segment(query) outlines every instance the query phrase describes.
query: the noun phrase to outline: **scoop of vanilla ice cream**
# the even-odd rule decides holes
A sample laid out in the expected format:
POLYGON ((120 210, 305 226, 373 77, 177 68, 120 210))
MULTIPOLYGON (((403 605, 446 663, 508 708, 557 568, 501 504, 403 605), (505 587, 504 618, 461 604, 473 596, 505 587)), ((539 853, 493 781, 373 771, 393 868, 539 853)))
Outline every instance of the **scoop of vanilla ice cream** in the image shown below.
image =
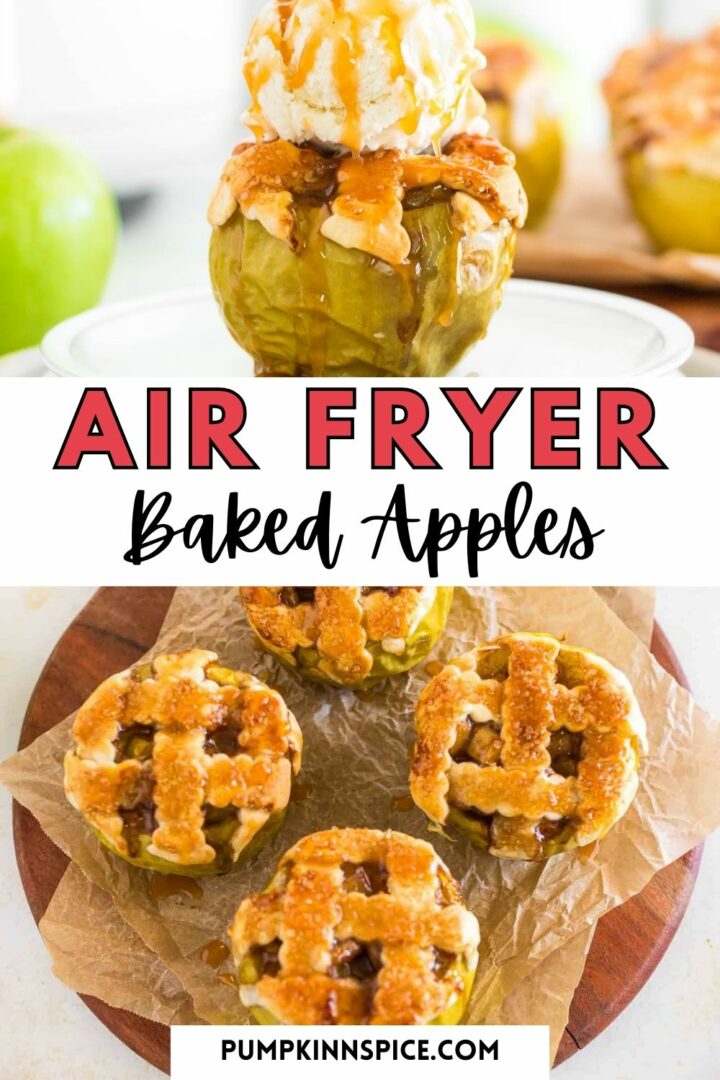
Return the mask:
POLYGON ((484 57, 475 47, 475 21, 468 0, 271 0, 255 20, 246 52, 244 69, 253 102, 244 119, 258 139, 281 138, 295 143, 312 142, 344 146, 355 151, 397 148, 409 154, 433 145, 437 151, 445 140, 461 132, 485 134, 484 102, 472 83, 472 75, 484 65, 484 57))

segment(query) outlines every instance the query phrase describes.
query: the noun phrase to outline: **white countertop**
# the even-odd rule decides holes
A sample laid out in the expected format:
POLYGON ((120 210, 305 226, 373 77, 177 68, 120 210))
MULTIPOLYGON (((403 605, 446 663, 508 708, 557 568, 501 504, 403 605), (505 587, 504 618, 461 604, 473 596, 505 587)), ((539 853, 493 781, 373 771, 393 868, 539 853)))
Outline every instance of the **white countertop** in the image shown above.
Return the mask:
MULTIPOLYGON (((676 1080, 714 1080, 720 1058, 720 924, 717 916, 720 893, 720 836, 708 840, 697 886, 686 916, 663 961, 637 998, 608 1030, 555 1074, 563 1080, 654 1080, 671 1076, 676 1080)), ((137 1057, 106 1031, 75 995, 55 979, 20 886, 12 843, 9 795, 0 790, 0 927, 3 963, 0 984, 0 1009, 5 1033, 0 1064, 0 1080, 157 1080, 162 1075, 137 1057)), ((77 589, 0 589, 0 675, 4 689, 0 711, 0 760, 14 751, 26 704, 41 669, 60 634, 93 590, 77 589)), ((677 651, 698 700, 716 714, 720 714, 720 679, 717 674, 720 637, 720 589, 660 590, 657 616, 677 651)))

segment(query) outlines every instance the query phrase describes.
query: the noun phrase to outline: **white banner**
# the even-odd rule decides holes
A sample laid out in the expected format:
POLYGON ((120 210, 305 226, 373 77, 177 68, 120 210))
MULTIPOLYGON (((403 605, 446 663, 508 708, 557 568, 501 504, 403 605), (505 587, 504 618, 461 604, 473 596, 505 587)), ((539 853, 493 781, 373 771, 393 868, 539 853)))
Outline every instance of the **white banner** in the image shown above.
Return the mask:
POLYGON ((361 381, 242 379, 224 386, 179 380, 150 388, 140 379, 116 379, 89 387, 77 380, 4 380, 0 397, 0 463, 5 520, 0 543, 0 585, 161 584, 359 584, 381 580, 406 585, 438 580, 455 584, 649 584, 708 585, 720 581, 717 479, 720 381, 657 379, 630 387, 569 386, 498 387, 486 380, 361 381))
POLYGON ((171 1080, 226 1080, 233 1077, 268 1080, 305 1080, 342 1075, 343 1080, 364 1080, 377 1069, 399 1068, 405 1074, 410 1068, 415 1076, 432 1078, 449 1074, 460 1077, 486 1077, 491 1080, 547 1080, 549 1073, 549 1029, 545 1027, 515 1026, 405 1027, 269 1027, 175 1026, 171 1028, 171 1080))

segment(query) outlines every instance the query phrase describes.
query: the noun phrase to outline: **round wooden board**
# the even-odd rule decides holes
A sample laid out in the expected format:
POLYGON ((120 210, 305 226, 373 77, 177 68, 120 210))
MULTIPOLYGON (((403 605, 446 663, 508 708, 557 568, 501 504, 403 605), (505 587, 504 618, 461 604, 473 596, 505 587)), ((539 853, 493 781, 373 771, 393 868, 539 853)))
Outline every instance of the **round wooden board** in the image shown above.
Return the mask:
MULTIPOLYGON (((573 1000, 569 1021, 556 1060, 556 1065, 586 1045, 612 1022, 645 984, 670 944, 689 903, 702 855, 699 847, 657 874, 643 892, 601 919, 592 943, 583 977, 573 1000)), ((174 591, 168 588, 104 588, 99 590, 62 636, 46 664, 30 700, 21 733, 19 749, 27 745, 78 707, 103 678, 130 665, 154 643, 174 591)), ((14 836, 18 866, 28 902, 37 923, 41 919, 67 866, 67 859, 46 836, 29 812, 14 804, 14 836)), ((83 1001, 116 1036, 146 1060, 169 1073, 169 1028, 85 996, 83 1001)), ((656 625, 652 646, 655 657, 683 686, 687 684, 678 660, 662 631, 656 625)))

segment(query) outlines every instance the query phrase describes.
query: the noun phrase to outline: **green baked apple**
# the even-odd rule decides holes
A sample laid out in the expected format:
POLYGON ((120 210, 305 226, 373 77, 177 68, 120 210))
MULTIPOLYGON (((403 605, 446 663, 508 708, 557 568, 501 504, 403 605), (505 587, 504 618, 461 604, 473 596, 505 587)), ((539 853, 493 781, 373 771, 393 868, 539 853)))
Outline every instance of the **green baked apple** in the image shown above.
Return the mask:
MULTIPOLYGON (((460 958, 448 969, 447 975, 458 973, 462 981, 463 991, 454 998, 441 1014, 429 1022, 430 1025, 454 1026, 460 1024, 466 1011, 477 971, 469 969, 464 959, 460 958)), ((262 972, 253 958, 247 957, 240 965, 238 976, 240 986, 254 985, 260 979, 262 972)), ((276 1025, 284 1023, 268 1009, 260 1005, 248 1007, 250 1014, 258 1025, 276 1025)))
POLYGON ((249 622, 265 648, 276 656, 284 666, 308 679, 334 686, 345 686, 357 690, 368 689, 388 677, 404 673, 417 666, 425 660, 443 634, 451 608, 454 591, 452 587, 436 587, 432 604, 423 615, 415 629, 404 640, 404 648, 398 652, 388 651, 383 641, 367 639, 364 647, 372 658, 372 667, 369 673, 359 681, 341 681, 333 677, 320 663, 321 657, 316 648, 300 647, 291 652, 278 646, 275 642, 262 635, 253 621, 252 611, 248 609, 249 622))
POLYGON ((342 247, 319 232, 327 210, 309 203, 296 205, 297 232, 300 238, 297 250, 269 234, 259 222, 246 219, 239 210, 224 226, 213 229, 210 253, 210 270, 214 291, 226 323, 238 343, 254 358, 257 375, 308 376, 446 376, 471 346, 484 337, 502 299, 503 287, 511 272, 515 247, 515 229, 502 220, 469 240, 452 226, 451 191, 441 187, 407 192, 402 223, 412 240, 409 261, 395 267, 359 250, 342 247))
POLYGON ((662 251, 677 249, 712 254, 720 254, 720 179, 694 174, 682 169, 655 168, 640 151, 629 155, 625 163, 625 182, 635 213, 655 245, 662 251))
POLYGON ((564 156, 564 135, 562 126, 557 116, 548 110, 539 112, 535 115, 533 135, 527 142, 520 143, 513 137, 512 106, 502 102, 489 102, 487 116, 492 130, 502 142, 512 150, 516 159, 516 167, 528 199, 528 215, 525 227, 531 230, 541 225, 547 216, 562 179, 564 156))
MULTIPOLYGON (((347 926, 338 929, 341 937, 330 943, 332 962, 314 969, 314 962, 306 957, 306 969, 287 973, 281 947, 296 935, 302 938, 304 925, 311 926, 312 899, 302 892, 290 892, 290 883, 297 861, 307 869, 315 864, 301 851, 318 843, 319 866, 332 866, 333 844, 323 839, 344 834, 373 834, 373 830, 332 830, 307 837, 284 855, 266 889, 242 902, 230 930, 241 998, 258 1024, 269 1025, 310 1022, 302 1019, 303 985, 306 976, 310 983, 323 977, 362 994, 362 1004, 355 1023, 372 1023, 378 979, 385 963, 385 936, 396 945, 402 938, 404 925, 412 936, 415 922, 404 924, 401 913, 399 926, 392 926, 390 912, 378 911, 373 940, 352 936, 352 915, 347 926), (264 979, 281 989, 284 973, 291 981, 292 988, 283 1019, 273 1011, 273 995, 250 990, 264 979), (267 925, 260 930, 265 915, 274 911, 281 917, 275 921, 276 939, 267 942, 267 925), (297 916, 298 904, 302 905, 302 924, 297 916), (289 929, 283 919, 292 920, 292 938, 289 929), (294 1004, 300 1004, 300 1011, 293 1014, 294 1004)), ((412 1002, 413 994, 404 1002, 401 971, 395 971, 395 986, 401 1011, 408 1015, 408 1008, 418 1019, 395 1022, 452 1025, 461 1023, 469 1001, 477 969, 477 946, 450 952, 433 949, 432 977, 442 989, 441 995, 433 999, 440 1011, 430 1019, 423 1019, 431 1007, 421 994, 412 1002)), ((387 868, 377 861, 357 862, 352 857, 338 866, 344 892, 361 894, 370 901, 383 891, 394 892, 387 882, 387 868)), ((444 864, 437 866, 436 911, 452 906, 465 908, 460 888, 444 864)), ((472 937, 472 924, 478 922, 467 913, 464 936, 472 937)), ((421 842, 409 838, 408 856, 411 860, 421 842)), ((337 1012, 333 1023, 349 1023, 350 1014, 337 1012)), ((411 967, 404 976, 412 982, 418 976, 411 967)), ((321 996, 329 991, 327 985, 314 988, 321 996)), ((308 1001, 313 1001, 313 991, 308 987, 308 1001)))
POLYGON ((65 795, 106 849, 135 867, 163 874, 202 877, 226 872, 250 860, 275 836, 285 817, 293 777, 301 769, 302 733, 280 695, 252 675, 218 665, 216 653, 190 648, 182 652, 156 655, 104 680, 77 712, 73 726, 73 746, 64 757, 65 795))
POLYGON ((139 868, 159 873, 190 877, 202 877, 225 873, 248 862, 274 839, 285 818, 286 810, 274 812, 236 859, 233 854, 230 841, 237 828, 237 812, 232 806, 223 810, 211 809, 206 812, 206 824, 203 830, 208 844, 216 850, 215 859, 209 863, 189 865, 178 864, 149 853, 147 849, 151 842, 151 833, 139 832, 128 841, 130 854, 121 853, 97 828, 90 827, 103 846, 126 862, 139 868))

